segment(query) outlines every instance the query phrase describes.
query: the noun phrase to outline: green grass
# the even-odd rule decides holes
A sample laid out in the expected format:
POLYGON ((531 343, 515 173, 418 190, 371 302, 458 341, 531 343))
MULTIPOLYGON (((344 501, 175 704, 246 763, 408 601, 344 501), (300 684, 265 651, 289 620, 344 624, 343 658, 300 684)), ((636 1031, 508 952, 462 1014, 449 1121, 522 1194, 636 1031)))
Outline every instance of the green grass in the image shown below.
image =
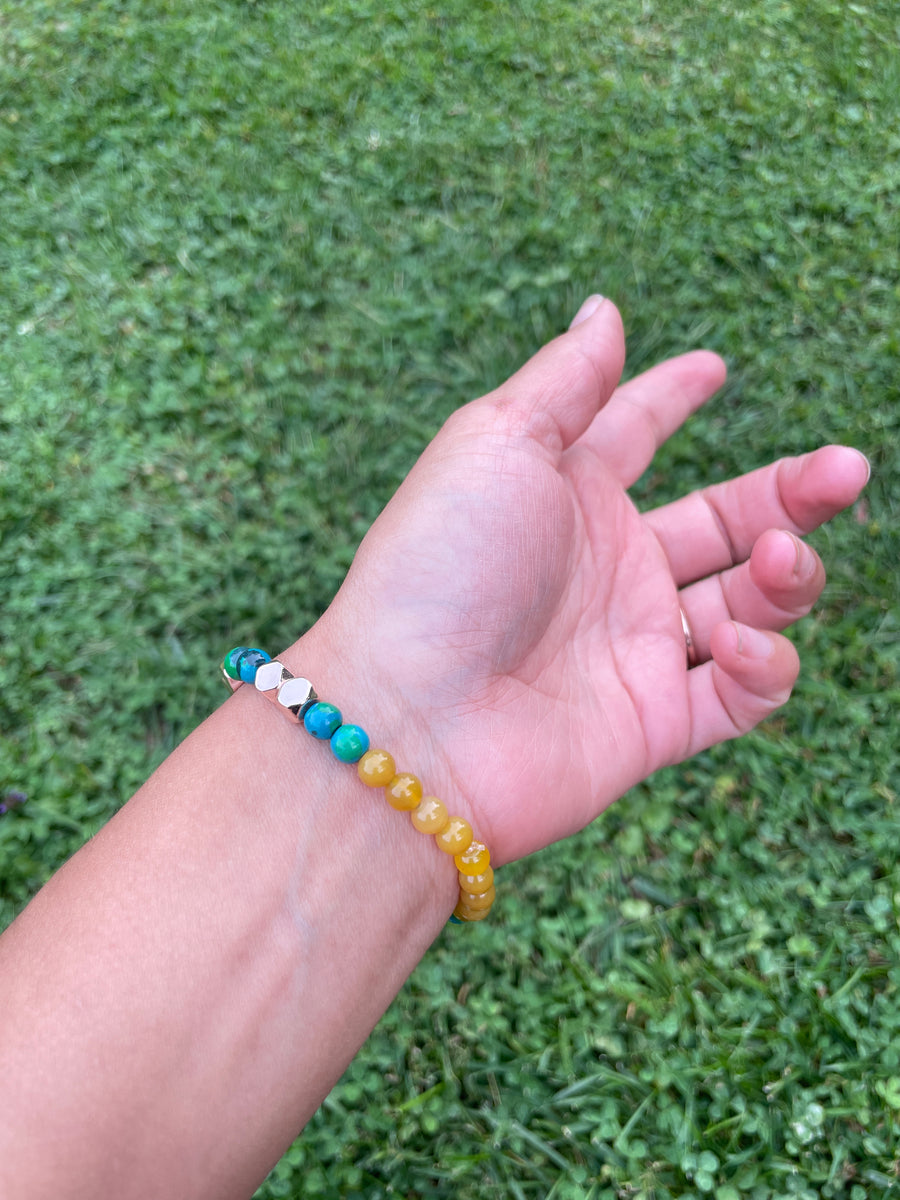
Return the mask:
POLYGON ((220 698, 212 663, 235 640, 285 645, 326 606, 366 528, 448 412, 506 375, 598 288, 621 304, 629 334, 629 372, 699 343, 725 354, 733 374, 725 393, 671 442, 636 491, 656 500, 832 439, 864 448, 875 468, 865 500, 813 538, 832 580, 821 609, 795 632, 805 671, 789 709, 754 735, 654 778, 577 839, 509 869, 491 924, 443 934, 332 1096, 259 1193, 260 1200, 284 1196, 654 1198, 862 1197, 900 1193, 900 873, 897 866, 898 546, 898 188, 900 184, 900 16, 892 2, 750 0, 736 7, 662 0, 422 4, 398 0, 299 6, 280 0, 0 2, 0 172, 5 183, 0 260, 0 568, 0 797, 16 788, 29 799, 0 820, 0 919, 4 923, 220 698))

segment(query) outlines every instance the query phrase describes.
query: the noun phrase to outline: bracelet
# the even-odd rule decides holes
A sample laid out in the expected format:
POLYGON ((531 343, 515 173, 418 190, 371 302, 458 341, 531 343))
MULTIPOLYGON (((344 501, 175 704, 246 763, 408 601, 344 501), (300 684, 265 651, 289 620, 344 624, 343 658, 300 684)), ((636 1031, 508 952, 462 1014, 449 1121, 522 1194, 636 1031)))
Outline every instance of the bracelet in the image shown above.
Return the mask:
POLYGON ((342 713, 332 704, 321 701, 309 680, 294 676, 282 663, 257 648, 237 647, 227 653, 221 665, 223 678, 233 692, 246 683, 251 685, 296 724, 301 724, 316 739, 329 741, 332 751, 341 762, 356 763, 360 780, 369 787, 383 787, 387 801, 395 810, 408 812, 413 825, 418 831, 432 836, 440 849, 453 857, 458 870, 459 897, 451 919, 454 923, 480 921, 488 915, 495 896, 494 875, 487 846, 475 839, 470 824, 462 818, 449 815, 447 807, 435 796, 423 796, 423 784, 414 774, 397 771, 393 757, 385 750, 370 748, 369 736, 359 726, 343 722, 342 713))

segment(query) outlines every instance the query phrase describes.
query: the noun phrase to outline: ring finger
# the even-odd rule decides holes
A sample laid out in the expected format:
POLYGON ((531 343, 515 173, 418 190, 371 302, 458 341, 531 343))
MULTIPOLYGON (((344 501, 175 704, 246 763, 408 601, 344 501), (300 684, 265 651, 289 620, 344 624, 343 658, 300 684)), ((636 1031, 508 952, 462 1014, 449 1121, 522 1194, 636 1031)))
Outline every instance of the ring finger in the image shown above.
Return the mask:
POLYGON ((680 593, 680 602, 689 626, 697 660, 702 662, 710 658, 710 639, 713 629, 723 622, 734 620, 756 628, 776 631, 784 629, 808 613, 819 596, 825 583, 825 571, 817 553, 791 533, 780 530, 769 530, 758 537, 747 562, 683 588, 680 593))

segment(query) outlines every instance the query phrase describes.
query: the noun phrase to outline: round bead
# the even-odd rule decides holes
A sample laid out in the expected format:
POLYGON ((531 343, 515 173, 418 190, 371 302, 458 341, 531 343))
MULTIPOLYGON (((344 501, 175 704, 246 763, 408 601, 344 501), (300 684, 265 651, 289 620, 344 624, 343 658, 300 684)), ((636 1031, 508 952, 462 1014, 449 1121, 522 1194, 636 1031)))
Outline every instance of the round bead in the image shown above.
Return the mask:
POLYGON ((490 854, 486 846, 481 842, 473 840, 464 853, 455 856, 456 866, 462 874, 478 874, 488 866, 490 861, 490 854))
POLYGON ((485 910, 490 909, 495 897, 495 888, 493 885, 484 892, 476 894, 460 893, 458 900, 458 904, 473 910, 485 910))
POLYGON ((459 920, 463 922, 471 922, 483 920, 488 916, 490 909, 475 909, 458 902, 453 914, 459 920))
POLYGON ((304 726, 309 733, 318 739, 329 740, 342 723, 342 716, 340 712, 334 705, 324 702, 318 702, 310 707, 305 714, 303 720, 304 726))
POLYGON ((258 668, 271 660, 270 656, 260 649, 252 648, 246 650, 239 660, 239 676, 242 682, 254 683, 258 668))
POLYGON ((357 762, 369 746, 369 737, 359 726, 351 724, 343 724, 333 734, 330 741, 331 748, 336 757, 343 762, 352 763, 357 762))
POLYGON ((379 749, 370 749, 365 752, 359 760, 357 768, 360 780, 368 786, 379 786, 383 787, 390 783, 396 773, 396 767, 393 757, 386 751, 379 749))
POLYGON ((389 804, 394 808, 400 811, 411 811, 418 806, 422 798, 422 784, 417 777, 409 773, 401 773, 394 776, 386 788, 385 793, 389 804))
POLYGON ((226 654, 222 664, 224 672, 230 678, 236 680, 240 680, 240 659, 247 651, 248 647, 235 647, 226 654))
POLYGON ((454 856, 463 853, 471 843, 473 836, 472 829, 468 822, 459 817, 450 817, 445 828, 434 837, 439 848, 445 852, 454 856))
POLYGON ((468 875, 460 872, 459 877, 459 884, 461 891, 474 894, 484 893, 493 885, 494 873, 491 867, 488 866, 484 872, 477 875, 468 875))
POLYGON ((449 815, 446 807, 441 800, 433 796, 429 796, 422 799, 419 805, 410 814, 411 822, 418 831, 427 834, 436 834, 446 827, 449 820, 449 815))

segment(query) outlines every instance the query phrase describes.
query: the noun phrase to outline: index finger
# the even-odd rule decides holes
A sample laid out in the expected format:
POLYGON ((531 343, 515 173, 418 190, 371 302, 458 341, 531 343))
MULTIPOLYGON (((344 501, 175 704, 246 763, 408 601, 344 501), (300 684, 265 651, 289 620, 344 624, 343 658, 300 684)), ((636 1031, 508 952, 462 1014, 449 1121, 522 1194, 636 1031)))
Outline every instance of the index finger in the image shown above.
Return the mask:
POLYGON ((618 387, 579 440, 580 445, 588 446, 625 487, 631 486, 649 466, 657 450, 687 419, 697 409, 709 400, 725 381, 727 369, 720 356, 705 350, 695 350, 660 363, 618 387))

